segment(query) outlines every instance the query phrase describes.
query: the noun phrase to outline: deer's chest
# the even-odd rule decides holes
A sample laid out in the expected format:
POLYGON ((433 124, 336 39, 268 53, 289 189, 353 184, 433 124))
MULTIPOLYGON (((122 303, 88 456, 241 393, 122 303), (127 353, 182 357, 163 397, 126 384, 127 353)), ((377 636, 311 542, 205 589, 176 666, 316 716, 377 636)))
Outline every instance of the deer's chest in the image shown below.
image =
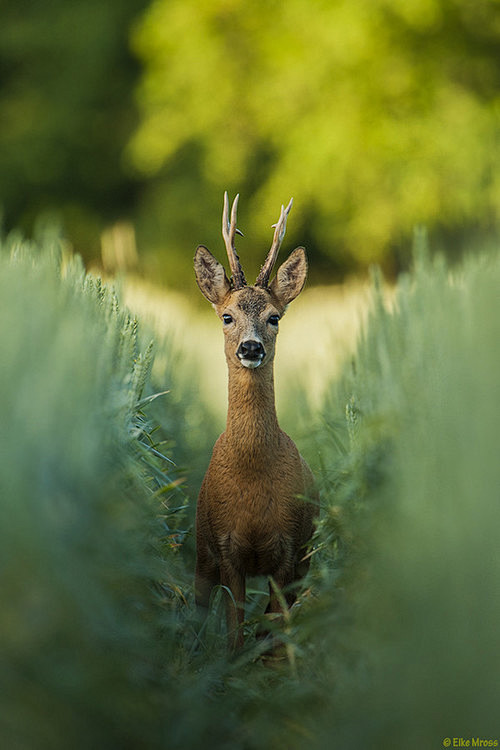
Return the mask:
POLYGON ((208 515, 216 556, 224 558, 251 575, 272 574, 280 567, 287 564, 294 554, 295 527, 297 516, 297 504, 296 495, 301 490, 291 487, 289 477, 280 481, 275 474, 273 478, 262 476, 253 479, 240 477, 232 483, 226 484, 224 492, 216 493, 212 496, 208 515))

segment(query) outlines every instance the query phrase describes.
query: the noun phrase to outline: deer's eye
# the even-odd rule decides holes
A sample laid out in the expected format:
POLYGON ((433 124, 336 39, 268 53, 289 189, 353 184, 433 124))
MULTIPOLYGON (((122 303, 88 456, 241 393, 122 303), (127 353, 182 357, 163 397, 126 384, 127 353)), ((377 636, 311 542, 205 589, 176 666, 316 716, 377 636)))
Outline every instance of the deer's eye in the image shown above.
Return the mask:
POLYGON ((273 326, 278 326, 279 320, 280 319, 278 315, 271 315, 268 319, 268 323, 273 326))
POLYGON ((222 317, 222 318, 224 325, 228 325, 233 322, 233 319, 231 315, 227 314, 223 314, 222 317))

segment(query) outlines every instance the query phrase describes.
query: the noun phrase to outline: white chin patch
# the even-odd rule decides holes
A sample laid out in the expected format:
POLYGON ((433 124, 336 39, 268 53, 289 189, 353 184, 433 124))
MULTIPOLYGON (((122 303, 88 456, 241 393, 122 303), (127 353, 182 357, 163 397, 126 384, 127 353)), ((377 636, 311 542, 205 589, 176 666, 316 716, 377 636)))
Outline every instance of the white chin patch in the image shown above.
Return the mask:
POLYGON ((256 360, 240 359, 241 364, 245 367, 249 369, 254 369, 260 366, 261 365, 263 360, 261 359, 256 360))

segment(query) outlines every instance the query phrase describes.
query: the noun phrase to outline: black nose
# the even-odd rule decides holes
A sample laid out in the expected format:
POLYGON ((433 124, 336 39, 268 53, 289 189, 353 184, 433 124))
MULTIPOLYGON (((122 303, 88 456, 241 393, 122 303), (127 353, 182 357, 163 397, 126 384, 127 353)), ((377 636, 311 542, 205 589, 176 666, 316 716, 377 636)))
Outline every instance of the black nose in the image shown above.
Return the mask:
POLYGON ((249 340, 241 343, 237 351, 237 354, 240 359, 253 360, 261 359, 264 355, 264 348, 262 344, 257 341, 249 340))

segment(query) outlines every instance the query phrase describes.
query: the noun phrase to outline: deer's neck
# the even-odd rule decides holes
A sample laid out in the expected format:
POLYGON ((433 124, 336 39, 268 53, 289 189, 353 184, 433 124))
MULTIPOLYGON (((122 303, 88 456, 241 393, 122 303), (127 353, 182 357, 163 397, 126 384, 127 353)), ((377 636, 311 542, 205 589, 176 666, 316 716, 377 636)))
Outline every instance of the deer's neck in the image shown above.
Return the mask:
POLYGON ((260 458, 269 459, 278 446, 280 430, 276 414, 273 367, 272 363, 266 367, 253 369, 229 367, 228 394, 228 409, 226 435, 230 448, 240 456, 242 460, 249 459, 256 460, 260 458))

